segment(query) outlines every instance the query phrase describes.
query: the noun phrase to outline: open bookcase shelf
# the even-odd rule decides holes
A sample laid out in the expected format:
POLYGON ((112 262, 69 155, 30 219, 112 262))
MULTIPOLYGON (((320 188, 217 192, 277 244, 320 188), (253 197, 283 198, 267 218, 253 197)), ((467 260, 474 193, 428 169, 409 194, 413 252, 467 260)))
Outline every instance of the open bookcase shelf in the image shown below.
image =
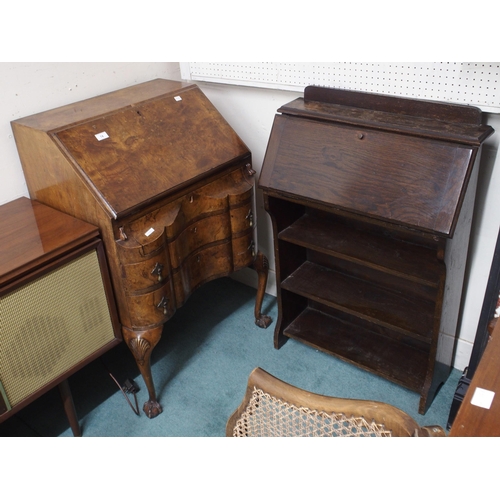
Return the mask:
POLYGON ((259 182, 273 226, 279 317, 275 328, 274 345, 278 349, 291 337, 420 393, 419 413, 425 413, 439 388, 450 373, 458 324, 477 174, 476 161, 481 144, 493 131, 482 123, 479 109, 334 89, 307 87, 303 97, 281 107, 275 118, 259 182))
POLYGON ((313 215, 305 214, 292 224, 279 233, 279 239, 315 250, 353 262, 359 263, 381 271, 413 281, 418 284, 433 286, 438 286, 442 265, 436 258, 436 250, 420 244, 393 238, 387 238, 388 232, 378 234, 367 229, 354 226, 337 218, 327 218, 317 213, 313 215))
POLYGON ((429 346, 424 346, 420 349, 383 335, 375 333, 369 327, 365 328, 321 311, 312 307, 306 307, 288 326, 284 331, 284 335, 303 342, 324 352, 335 355, 344 360, 362 366, 372 372, 380 374, 382 369, 385 377, 414 391, 419 391, 425 379, 426 371, 426 362, 429 352, 429 346))
POLYGON ((281 288, 321 303, 327 306, 350 314, 387 328, 392 329, 409 336, 422 339, 429 344, 432 331, 435 303, 426 301, 415 295, 410 295, 387 289, 370 282, 362 281, 355 277, 347 275, 319 265, 306 261, 281 283, 281 288))

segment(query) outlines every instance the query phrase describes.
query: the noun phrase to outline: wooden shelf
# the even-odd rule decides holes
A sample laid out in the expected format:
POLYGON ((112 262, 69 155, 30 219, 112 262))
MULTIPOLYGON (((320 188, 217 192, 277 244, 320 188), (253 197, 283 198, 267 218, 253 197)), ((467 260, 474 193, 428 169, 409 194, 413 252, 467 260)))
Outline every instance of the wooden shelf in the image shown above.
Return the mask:
POLYGON ((371 331, 338 319, 334 317, 311 308, 306 308, 283 332, 285 336, 295 339, 329 354, 332 354, 344 360, 385 377, 412 390, 419 392, 425 379, 427 364, 428 350, 420 350, 389 338, 378 335, 371 331))
POLYGON ((278 234, 280 240, 286 241, 353 262, 361 264, 420 284, 437 287, 444 269, 443 263, 438 261, 435 249, 393 238, 389 238, 385 235, 366 231, 341 222, 306 214, 278 234))
POLYGON ((384 327, 389 328, 419 339, 426 339, 430 342, 432 333, 435 304, 419 297, 388 290, 372 283, 349 276, 310 262, 305 262, 280 284, 282 288, 334 308, 367 320, 384 327))
POLYGON ((348 361, 418 392, 420 396, 419 413, 425 414, 435 395, 450 373, 460 318, 464 278, 467 267, 467 253, 477 180, 476 154, 481 142, 494 131, 481 125, 476 111, 465 107, 316 87, 307 87, 307 97, 282 106, 275 117, 259 181, 266 209, 272 220, 276 263, 278 314, 273 346, 279 349, 290 337, 348 361), (455 134, 457 123, 468 133, 455 134), (431 116, 433 131, 427 125, 431 116))

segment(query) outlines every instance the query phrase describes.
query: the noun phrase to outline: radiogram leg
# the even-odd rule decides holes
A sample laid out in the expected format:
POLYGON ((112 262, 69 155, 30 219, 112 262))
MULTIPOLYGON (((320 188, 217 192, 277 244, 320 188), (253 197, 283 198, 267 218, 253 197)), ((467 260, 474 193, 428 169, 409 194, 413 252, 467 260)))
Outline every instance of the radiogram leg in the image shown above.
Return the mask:
POLYGON ((64 409, 74 436, 77 437, 81 437, 81 431, 72 395, 69 384, 67 379, 58 384, 60 395, 63 403, 64 409))

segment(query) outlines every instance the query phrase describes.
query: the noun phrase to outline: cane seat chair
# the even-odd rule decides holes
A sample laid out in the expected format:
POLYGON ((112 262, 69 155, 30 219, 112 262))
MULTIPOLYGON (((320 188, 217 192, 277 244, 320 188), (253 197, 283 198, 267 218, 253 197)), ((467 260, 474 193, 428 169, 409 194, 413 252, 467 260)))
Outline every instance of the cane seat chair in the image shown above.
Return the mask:
POLYGON ((320 395, 292 386, 257 367, 250 374, 245 395, 240 405, 228 420, 226 427, 226 436, 234 437, 389 437, 446 436, 444 429, 439 426, 427 426, 421 427, 408 414, 389 404, 366 400, 345 399, 320 395))

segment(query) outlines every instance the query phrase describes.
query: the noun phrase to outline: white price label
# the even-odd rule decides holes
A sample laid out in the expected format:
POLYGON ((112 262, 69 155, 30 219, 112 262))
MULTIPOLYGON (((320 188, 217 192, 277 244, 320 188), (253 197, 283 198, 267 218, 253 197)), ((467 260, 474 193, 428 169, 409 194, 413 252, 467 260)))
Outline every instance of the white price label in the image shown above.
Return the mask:
POLYGON ((183 99, 179 96, 175 96, 174 98, 176 101, 180 101, 183 99))
POLYGON ((106 132, 102 132, 95 135, 96 139, 99 141, 109 138, 109 136, 106 132))
POLYGON ((487 409, 489 409, 493 400, 495 393, 492 391, 487 390, 477 387, 475 391, 471 400, 471 404, 477 406, 487 409))
POLYGON ((145 234, 145 236, 149 237, 155 230, 154 228, 150 228, 145 234))

